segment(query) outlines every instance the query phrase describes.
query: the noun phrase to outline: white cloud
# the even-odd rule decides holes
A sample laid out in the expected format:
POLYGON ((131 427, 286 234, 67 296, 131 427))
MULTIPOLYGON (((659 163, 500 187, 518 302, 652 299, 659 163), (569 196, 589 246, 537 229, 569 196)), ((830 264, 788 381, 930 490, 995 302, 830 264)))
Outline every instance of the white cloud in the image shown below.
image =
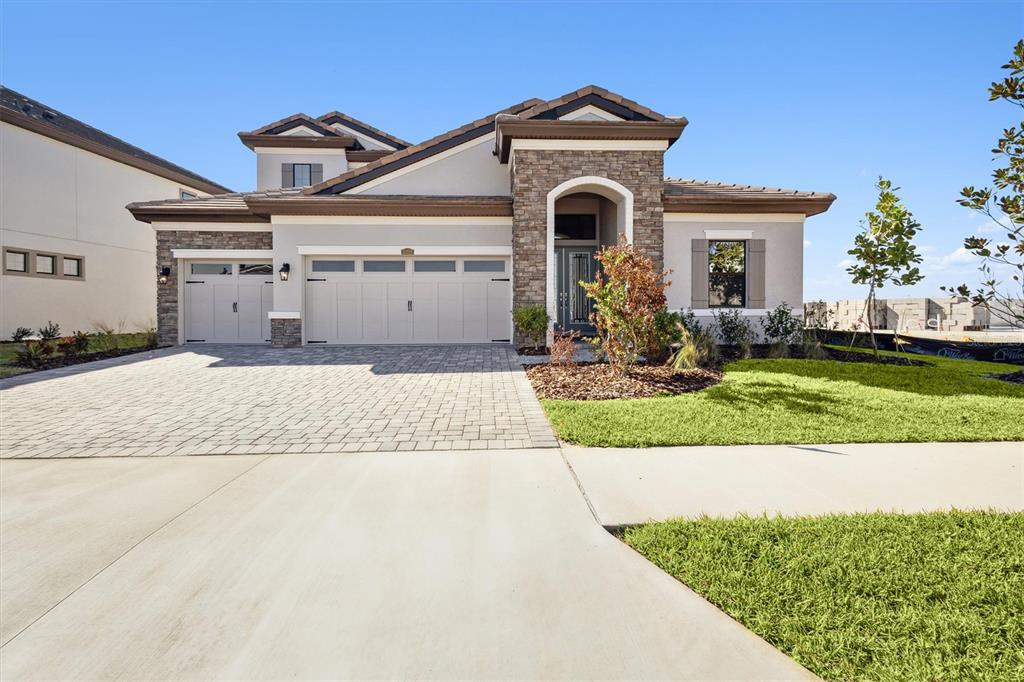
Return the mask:
POLYGON ((803 243, 803 245, 805 249, 810 247, 812 244, 813 243, 809 240, 804 240, 803 243))
MULTIPOLYGON (((947 254, 930 259, 932 267, 939 269, 947 268, 951 266, 975 262, 977 261, 977 257, 972 254, 962 246, 947 254)), ((926 257, 925 261, 926 263, 930 260, 926 257)))
POLYGON ((845 269, 855 264, 856 260, 852 258, 845 258, 837 263, 836 267, 841 269, 845 269))
POLYGON ((975 229, 978 234, 987 234, 1002 231, 1004 227, 994 220, 990 220, 975 229))

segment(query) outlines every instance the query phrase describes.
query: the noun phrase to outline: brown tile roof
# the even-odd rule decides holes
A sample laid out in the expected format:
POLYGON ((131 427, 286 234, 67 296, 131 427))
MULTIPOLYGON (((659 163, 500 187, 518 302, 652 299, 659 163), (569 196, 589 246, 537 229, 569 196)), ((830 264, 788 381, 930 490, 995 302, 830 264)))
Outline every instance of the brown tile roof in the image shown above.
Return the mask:
POLYGON ((433 155, 467 140, 485 134, 493 129, 496 117, 500 114, 514 114, 540 103, 539 99, 533 98, 496 112, 495 112, 418 144, 400 150, 306 189, 303 194, 312 195, 324 193, 337 194, 351 187, 433 155))
POLYGON ((258 192, 235 192, 191 199, 172 199, 129 203, 126 207, 137 219, 147 223, 156 220, 172 221, 177 220, 227 222, 268 222, 267 218, 254 215, 245 202, 250 195, 262 198, 273 197, 280 197, 299 194, 302 189, 287 189, 285 190, 270 190, 258 192))
POLYGON ((277 134, 286 130, 303 125, 326 136, 336 136, 337 132, 328 126, 317 120, 303 113, 297 113, 292 115, 245 133, 249 135, 277 134))
POLYGON ((325 195, 278 197, 246 197, 246 203, 255 214, 320 215, 386 216, 438 216, 442 217, 465 216, 512 216, 512 200, 510 196, 476 196, 456 195, 452 196, 396 195, 343 195, 325 195))
POLYGON ((512 216, 512 201, 510 196, 460 196, 380 195, 330 195, 304 196, 298 188, 292 189, 225 194, 189 200, 175 199, 132 203, 126 207, 136 219, 146 222, 268 222, 272 213, 295 215, 474 216, 512 216))
POLYGON ((133 145, 6 87, 0 86, 0 120, 105 157, 204 192, 216 193, 231 191, 226 187, 133 145))
POLYGON ((519 113, 520 118, 530 119, 569 103, 593 95, 613 103, 654 121, 665 121, 667 117, 644 106, 634 101, 595 85, 588 85, 557 98, 540 103, 526 110, 519 113))
POLYGON ((706 180, 675 178, 666 178, 663 190, 664 211, 686 211, 729 212, 735 210, 743 210, 747 212, 802 212, 809 216, 826 211, 836 199, 835 194, 751 185, 725 183, 706 180))
POLYGON ((333 111, 320 116, 317 120, 322 123, 329 126, 333 123, 338 122, 356 131, 375 139, 383 143, 400 149, 411 146, 411 143, 338 111, 333 111))

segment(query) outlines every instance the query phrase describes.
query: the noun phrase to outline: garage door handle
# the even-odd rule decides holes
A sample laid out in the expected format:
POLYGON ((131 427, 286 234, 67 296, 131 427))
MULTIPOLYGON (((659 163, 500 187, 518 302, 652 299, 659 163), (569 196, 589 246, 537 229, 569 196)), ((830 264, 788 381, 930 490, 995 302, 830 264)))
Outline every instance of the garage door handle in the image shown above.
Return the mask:
POLYGON ((413 301, 408 299, 407 304, 407 309, 410 313, 413 309, 413 301))
POLYGON ((238 311, 238 304, 237 302, 233 302, 233 312, 237 313, 238 311))

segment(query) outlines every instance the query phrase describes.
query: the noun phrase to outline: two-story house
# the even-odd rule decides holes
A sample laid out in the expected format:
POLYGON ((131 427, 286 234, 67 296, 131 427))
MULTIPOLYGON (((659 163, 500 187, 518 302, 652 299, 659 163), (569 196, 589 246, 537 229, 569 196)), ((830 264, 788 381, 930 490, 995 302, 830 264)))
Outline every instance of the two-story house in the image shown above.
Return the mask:
POLYGON ((664 177, 664 154, 679 141, 688 120, 665 115, 599 87, 589 86, 551 100, 529 99, 414 145, 335 111, 315 119, 301 113, 238 136, 256 154, 257 191, 198 199, 137 202, 128 207, 138 219, 151 223, 157 234, 157 298, 160 338, 163 343, 272 343, 276 345, 508 342, 514 338, 511 311, 522 304, 545 305, 555 328, 588 331, 591 308, 578 282, 595 275, 595 251, 623 237, 649 255, 658 267, 672 269, 668 306, 709 317, 716 308, 737 308, 754 317, 783 302, 801 305, 804 219, 827 210, 835 198, 832 194, 664 177))

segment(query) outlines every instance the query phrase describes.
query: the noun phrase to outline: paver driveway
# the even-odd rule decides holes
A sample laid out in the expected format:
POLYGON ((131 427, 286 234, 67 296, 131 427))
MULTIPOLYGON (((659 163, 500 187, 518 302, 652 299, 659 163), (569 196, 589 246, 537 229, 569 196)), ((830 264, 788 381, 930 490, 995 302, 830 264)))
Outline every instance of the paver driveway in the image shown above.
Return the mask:
POLYGON ((507 346, 326 347, 294 349, 235 346, 185 347, 8 379, 0 382, 0 457, 155 456, 194 454, 243 454, 553 447, 558 444, 513 350, 507 346))

